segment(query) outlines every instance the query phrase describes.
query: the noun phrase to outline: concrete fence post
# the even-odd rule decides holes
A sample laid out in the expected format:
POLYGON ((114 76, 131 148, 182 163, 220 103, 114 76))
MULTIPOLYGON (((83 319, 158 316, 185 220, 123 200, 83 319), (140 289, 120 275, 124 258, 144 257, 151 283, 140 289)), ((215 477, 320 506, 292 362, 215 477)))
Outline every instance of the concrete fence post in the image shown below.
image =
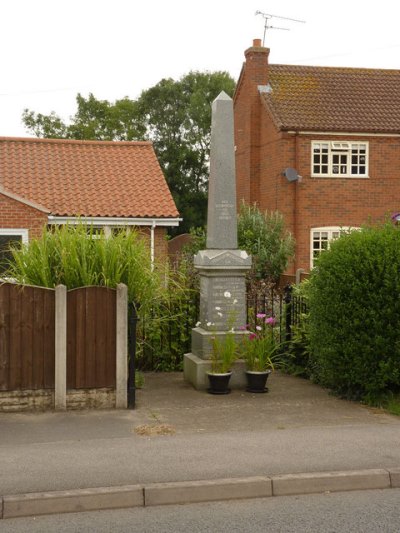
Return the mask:
POLYGON ((121 409, 126 409, 128 405, 127 402, 128 362, 128 290, 126 284, 117 284, 116 301, 116 408, 121 409))
POLYGON ((55 289, 55 389, 54 406, 56 410, 66 410, 66 397, 67 375, 67 288, 63 285, 58 285, 55 289))

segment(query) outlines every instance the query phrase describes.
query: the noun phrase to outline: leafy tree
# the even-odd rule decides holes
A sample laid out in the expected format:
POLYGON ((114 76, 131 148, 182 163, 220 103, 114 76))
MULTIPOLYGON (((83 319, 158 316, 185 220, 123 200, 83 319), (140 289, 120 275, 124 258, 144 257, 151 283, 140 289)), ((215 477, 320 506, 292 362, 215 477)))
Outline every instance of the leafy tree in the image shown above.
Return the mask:
POLYGON ((178 229, 179 232, 189 231, 190 227, 204 225, 205 221, 211 120, 211 103, 222 90, 232 96, 235 84, 233 79, 225 72, 204 73, 198 72, 191 72, 177 81, 170 78, 161 80, 156 86, 142 92, 138 100, 131 100, 126 97, 113 103, 106 100, 97 100, 92 93, 87 99, 80 94, 76 96, 78 110, 67 124, 54 112, 46 115, 25 109, 22 119, 28 130, 38 137, 96 140, 151 140, 178 208, 184 220, 178 229))
POLYGON ((57 115, 53 112, 48 116, 25 109, 22 118, 26 127, 38 137, 53 138, 62 138, 82 140, 112 140, 127 141, 141 139, 144 135, 145 129, 138 117, 137 102, 131 100, 126 97, 113 103, 103 100, 97 100, 91 92, 86 100, 79 92, 76 98, 77 106, 77 111, 71 119, 71 123, 67 124, 57 115))

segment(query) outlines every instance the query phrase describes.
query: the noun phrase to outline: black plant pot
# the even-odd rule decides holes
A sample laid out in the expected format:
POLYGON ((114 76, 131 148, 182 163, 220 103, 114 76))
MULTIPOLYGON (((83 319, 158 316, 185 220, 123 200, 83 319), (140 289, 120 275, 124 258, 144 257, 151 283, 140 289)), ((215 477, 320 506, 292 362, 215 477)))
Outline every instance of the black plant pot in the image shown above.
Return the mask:
POLYGON ((231 391, 229 387, 228 388, 230 378, 233 372, 221 373, 214 373, 208 372, 209 383, 210 387, 206 390, 211 394, 221 395, 224 394, 229 394, 231 391))
POLYGON ((246 391, 253 393, 264 393, 268 392, 268 388, 266 387, 266 383, 271 370, 261 372, 251 371, 246 371, 247 382, 247 386, 246 391))

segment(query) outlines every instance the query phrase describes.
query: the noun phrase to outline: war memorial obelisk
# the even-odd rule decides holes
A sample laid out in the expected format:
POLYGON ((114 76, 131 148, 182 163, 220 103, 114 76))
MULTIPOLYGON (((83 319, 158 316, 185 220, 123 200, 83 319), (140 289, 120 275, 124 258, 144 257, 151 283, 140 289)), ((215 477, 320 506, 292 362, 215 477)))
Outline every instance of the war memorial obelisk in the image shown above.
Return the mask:
MULTIPOLYGON (((184 379, 193 384, 196 389, 205 389, 209 386, 206 372, 210 370, 211 340, 212 335, 224 336, 231 326, 230 319, 234 318, 233 327, 238 337, 244 333, 238 329, 246 324, 246 273, 251 267, 251 257, 244 251, 238 250, 234 139, 233 116, 233 100, 223 91, 212 103, 210 169, 208 197, 207 232, 206 249, 199 252, 194 258, 194 265, 200 275, 200 315, 198 324, 192 331, 192 352, 184 355, 184 379)), ((234 388, 245 387, 244 365, 239 362, 235 364, 230 384, 234 388)))

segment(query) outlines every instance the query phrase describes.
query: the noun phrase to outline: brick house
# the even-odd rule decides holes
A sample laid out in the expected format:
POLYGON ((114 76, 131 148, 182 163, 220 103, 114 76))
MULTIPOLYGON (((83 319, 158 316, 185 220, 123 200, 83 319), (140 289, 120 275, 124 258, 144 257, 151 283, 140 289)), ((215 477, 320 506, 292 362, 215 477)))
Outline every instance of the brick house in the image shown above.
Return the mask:
POLYGON ((83 141, 56 139, 0 138, 0 253, 6 249, 11 241, 27 242, 31 238, 40 236, 43 227, 66 223, 73 224, 80 219, 109 234, 116 228, 136 226, 149 236, 151 255, 167 255, 166 228, 179 225, 179 215, 152 146, 150 142, 123 142, 83 141))
POLYGON ((296 258, 291 270, 312 268, 314 259, 320 252, 328 247, 331 240, 339 236, 341 228, 356 228, 369 221, 378 221, 400 210, 400 70, 394 70, 278 65, 268 64, 269 49, 261 46, 261 41, 257 39, 245 53, 245 59, 234 97, 237 188, 238 200, 258 204, 261 209, 279 210, 284 216, 287 227, 296 238, 296 258))

